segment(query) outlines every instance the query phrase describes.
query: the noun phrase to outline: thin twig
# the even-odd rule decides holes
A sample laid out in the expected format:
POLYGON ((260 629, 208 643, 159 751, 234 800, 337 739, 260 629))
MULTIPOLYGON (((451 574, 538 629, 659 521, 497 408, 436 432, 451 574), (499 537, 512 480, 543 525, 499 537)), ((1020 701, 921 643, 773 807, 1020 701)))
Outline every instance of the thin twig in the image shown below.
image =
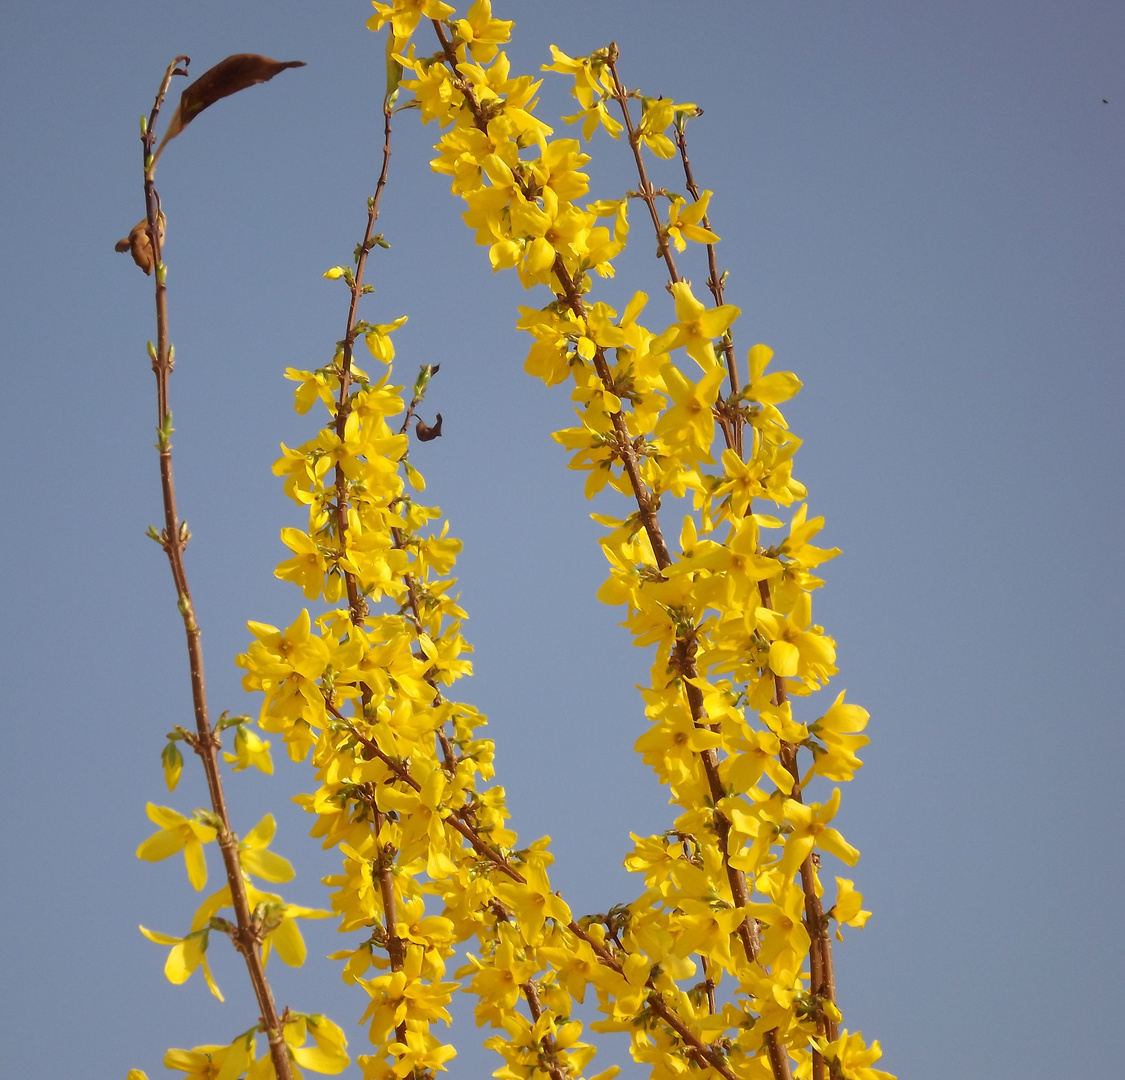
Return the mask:
POLYGON ((677 270, 668 240, 668 234, 663 225, 656 207, 656 192, 648 177, 641 151, 640 138, 634 126, 628 105, 628 94, 620 80, 616 67, 616 61, 619 55, 615 41, 609 45, 607 63, 614 85, 614 97, 620 107, 626 127, 628 142, 632 151, 639 178, 639 193, 649 211, 657 240, 659 255, 665 262, 672 282, 678 282, 682 280, 677 270))
MULTIPOLYGON (((717 307, 724 304, 725 287, 723 277, 718 268, 715 244, 709 241, 706 245, 709 270, 708 286, 717 307)), ((687 188, 694 201, 699 202, 700 190, 694 179, 687 150, 685 127, 676 124, 675 129, 675 139, 684 171, 687 188)), ((734 351, 732 331, 728 328, 722 339, 722 345, 728 369, 730 392, 733 397, 740 392, 740 383, 734 351)), ((743 452, 742 431, 745 421, 739 414, 735 419, 735 449, 741 458, 743 452)), ((711 232, 709 216, 704 214, 701 220, 702 227, 711 232)))
MULTIPOLYGON (((351 296, 338 374, 339 384, 336 414, 336 434, 342 441, 350 411, 349 392, 352 380, 352 365, 359 299, 364 293, 364 275, 368 256, 374 244, 374 227, 379 214, 381 197, 386 185, 391 153, 391 124, 392 108, 384 104, 384 142, 382 150, 382 165, 373 196, 368 199, 368 212, 364 236, 357 253, 355 273, 350 283, 351 296)), ((339 462, 335 468, 334 478, 336 491, 335 514, 338 539, 342 556, 346 555, 348 495, 347 479, 339 462)), ((363 626, 367 611, 366 601, 359 591, 354 574, 344 570, 344 575, 352 622, 358 626, 363 626)))
MULTIPOLYGON (((676 267, 669 242, 669 236, 660 219, 655 202, 656 190, 649 180, 641 151, 641 140, 633 123, 628 103, 630 95, 621 82, 616 65, 619 54, 616 43, 610 43, 607 64, 614 83, 614 97, 621 110, 639 178, 639 192, 649 211, 657 240, 659 254, 664 260, 673 283, 683 281, 676 267)), ((716 415, 728 446, 741 456, 743 451, 742 431, 745 421, 740 413, 716 407, 716 415)), ((723 334, 722 345, 727 366, 731 396, 739 393, 739 380, 734 353, 732 331, 728 328, 723 334)), ((717 267, 714 243, 707 243, 710 276, 707 284, 718 307, 724 304, 722 279, 717 267)), ((699 198, 699 190, 692 176, 687 156, 683 130, 676 124, 676 141, 685 170, 689 191, 696 202, 699 198)), ((711 229, 706 214, 702 220, 703 228, 711 229)))
MULTIPOLYGON (((364 235, 356 253, 356 269, 349 283, 351 294, 338 372, 339 384, 335 421, 336 435, 343 440, 350 409, 349 391, 352 384, 352 369, 359 300, 365 293, 364 278, 368 255, 376 243, 374 227, 379 215, 381 197, 387 182, 391 152, 391 127, 392 107, 384 102, 384 135, 381 168, 374 193, 367 201, 368 212, 364 235)), ((397 851, 388 843, 382 842, 374 865, 383 907, 384 941, 392 971, 401 971, 405 961, 405 942, 395 933, 398 920, 393 871, 397 851)), ((346 556, 347 543, 348 481, 341 464, 337 463, 335 470, 335 514, 337 537, 341 555, 346 556)), ((352 572, 344 571, 351 623, 358 627, 363 626, 368 612, 367 603, 352 572)), ((381 833, 387 820, 383 812, 373 805, 376 838, 381 833)), ((407 1026, 404 1019, 395 1026, 396 1036, 400 1043, 406 1043, 407 1026)), ((361 699, 364 710, 371 699, 371 691, 365 687, 361 699)))
MULTIPOLYGON (((554 1037, 547 1033, 542 1040, 543 1049, 542 1057, 546 1057, 546 1070, 553 1080, 569 1080, 570 1071, 564 1061, 560 1061, 559 1054, 554 1037)), ((536 984, 530 980, 520 986, 528 1005, 533 1024, 537 1023, 543 1012, 536 984)))
POLYGON ((147 223, 155 271, 157 342, 152 363, 157 385, 159 463, 165 524, 159 539, 168 559, 177 594, 177 604, 185 629, 196 732, 191 742, 204 767, 213 814, 221 825, 216 833, 236 919, 231 939, 244 959, 261 1013, 261 1022, 269 1042, 271 1058, 278 1080, 291 1080, 292 1074, 280 1018, 261 958, 262 928, 252 917, 238 847, 238 838, 231 829, 218 762, 219 743, 209 718, 200 631, 182 558, 190 534, 178 515, 172 461, 172 419, 168 404, 168 382, 173 366, 173 351, 169 342, 165 267, 158 224, 161 216, 160 201, 150 172, 157 116, 174 74, 188 74, 179 64, 189 60, 181 55, 168 67, 142 137, 145 167, 144 187, 147 223))
MULTIPOLYGON (((804 898, 806 930, 810 938, 809 956, 810 966, 810 990, 814 997, 836 1004, 834 968, 828 919, 824 915, 822 902, 817 890, 817 878, 814 855, 810 853, 802 862, 799 871, 804 898)), ((791 776, 793 784, 789 797, 798 802, 803 802, 797 753, 799 747, 787 742, 782 742, 779 756, 783 766, 791 776)), ((818 1031, 831 1041, 838 1037, 838 1023, 818 1008, 816 1016, 818 1031)), ((780 707, 788 701, 785 677, 775 675, 773 704, 780 707)), ((764 580, 759 582, 759 594, 763 607, 773 610, 772 600, 768 583, 764 580)), ((823 1061, 820 1052, 813 1050, 813 1068, 815 1080, 823 1080, 823 1061)))

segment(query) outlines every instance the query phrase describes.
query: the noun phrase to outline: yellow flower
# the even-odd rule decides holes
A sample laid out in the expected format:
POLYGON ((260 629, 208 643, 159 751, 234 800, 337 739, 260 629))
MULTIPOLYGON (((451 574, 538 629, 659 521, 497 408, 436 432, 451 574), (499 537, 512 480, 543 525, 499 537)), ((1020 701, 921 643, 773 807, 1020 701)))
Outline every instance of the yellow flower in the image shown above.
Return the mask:
POLYGON ((784 969, 798 968, 809 950, 810 938, 803 921, 804 907, 804 895, 802 889, 787 880, 783 887, 781 897, 772 904, 758 903, 747 905, 746 913, 765 924, 758 961, 763 966, 777 966, 784 969))
MULTIPOLYGON (((542 66, 542 70, 571 75, 574 79, 572 94, 578 101, 588 118, 582 134, 588 141, 595 127, 601 122, 615 139, 623 128, 621 124, 609 117, 604 104, 604 95, 613 89, 612 81, 606 72, 604 60, 595 60, 589 57, 572 58, 551 44, 550 49, 555 63, 542 66)), ((570 123, 583 117, 583 112, 576 116, 563 119, 570 123)))
POLYGON ((711 460, 709 451, 714 435, 714 420, 711 412, 726 374, 725 368, 712 363, 699 383, 691 383, 672 363, 665 363, 661 369, 664 385, 674 404, 661 416, 654 429, 654 434, 669 444, 675 454, 688 447, 693 456, 701 456, 707 461, 711 460))
POLYGON ((816 1037, 813 1042, 835 1074, 850 1080, 895 1080, 892 1074, 868 1067, 874 1062, 880 1059, 882 1054, 880 1045, 878 1041, 873 1042, 870 1047, 866 1047, 861 1033, 850 1034, 845 1028, 836 1040, 829 1042, 821 1037, 816 1037))
POLYGON ((303 610, 296 620, 283 632, 272 626, 256 622, 249 622, 248 627, 258 640, 249 646, 248 655, 252 665, 244 665, 271 681, 281 681, 294 675, 307 679, 315 679, 322 675, 328 658, 328 648, 320 637, 312 633, 310 616, 307 610, 303 610))
POLYGON ((235 763, 233 771, 241 771, 253 766, 266 775, 273 775, 273 765, 269 749, 270 743, 262 739, 245 724, 239 724, 235 734, 234 753, 224 752, 223 757, 229 763, 235 763))
POLYGON ((859 857, 859 851, 848 843, 837 830, 828 826, 838 810, 840 801, 840 791, 837 787, 826 804, 801 804, 792 799, 785 799, 782 808, 783 817, 793 828, 786 842, 783 856, 778 866, 778 872, 782 877, 791 879, 802 862, 815 848, 833 854, 848 865, 854 865, 859 857))
POLYGON ((268 693, 260 723, 267 730, 288 730, 284 727, 268 726, 273 716, 290 722, 301 719, 317 727, 324 726, 326 713, 324 698, 315 680, 322 676, 330 658, 329 646, 317 635, 312 632, 310 614, 306 610, 283 632, 272 626, 252 621, 247 624, 256 639, 250 643, 246 653, 236 657, 236 664, 248 671, 242 681, 246 690, 263 690, 268 693))
POLYGON ((209 941, 209 931, 206 927, 194 930, 184 937, 180 938, 149 930, 141 925, 140 930, 144 936, 155 943, 172 946, 164 967, 165 977, 175 986, 185 982, 198 968, 202 967, 207 984, 212 994, 221 1002, 225 999, 214 980, 208 964, 206 954, 209 941))
POLYGON ((497 885, 496 891, 506 906, 512 910, 518 919, 525 940, 535 942, 543 931, 546 919, 552 919, 563 926, 570 921, 571 913, 566 903, 551 890, 546 870, 530 864, 523 869, 527 884, 505 881, 497 885))
POLYGON ((436 119, 444 125, 456 110, 456 103, 461 97, 456 91, 448 69, 441 63, 428 64, 414 58, 414 46, 410 45, 410 53, 405 56, 397 55, 393 58, 402 63, 404 67, 416 73, 418 79, 402 81, 400 86, 413 92, 424 123, 436 119))
POLYGON ((721 483, 715 488, 713 493, 716 497, 727 496, 726 510, 731 519, 739 521, 745 516, 755 498, 765 494, 761 480, 765 466, 757 454, 745 463, 734 450, 728 449, 723 451, 721 458, 724 471, 721 483))
POLYGON ((164 1058, 164 1067, 185 1073, 185 1080, 236 1080, 252 1062, 252 1040, 239 1039, 229 1046, 202 1045, 191 1050, 169 1049, 164 1058))
POLYGON ((774 405, 792 398, 802 387, 800 380, 791 372, 773 372, 765 375, 765 369, 773 355, 773 351, 769 347, 762 344, 757 344, 749 350, 748 361, 750 380, 741 395, 747 399, 769 405, 774 405))
POLYGON ((552 965, 559 980, 569 995, 580 1004, 584 1002, 585 991, 588 984, 595 981, 600 967, 597 957, 592 947, 587 942, 580 940, 568 942, 566 948, 546 947, 538 949, 538 954, 541 959, 552 965))
POLYGON ((497 46, 509 40, 513 21, 493 19, 490 0, 476 0, 466 14, 466 18, 458 20, 453 24, 461 41, 467 45, 473 59, 482 62, 489 62, 497 53, 497 46))
POLYGON ((552 189, 560 200, 570 203, 588 192, 589 176, 576 170, 590 160, 588 155, 581 153, 579 141, 572 139, 561 139, 548 142, 542 149, 540 158, 530 163, 532 171, 538 184, 552 189))
POLYGON ((340 1027, 323 1015, 290 1014, 290 1021, 285 1025, 283 1036, 292 1058, 299 1066, 323 1074, 339 1074, 351 1063, 346 1051, 346 1038, 340 1027), (314 1042, 312 1046, 304 1045, 310 1034, 314 1042))
POLYGON ((671 778, 674 783, 680 776, 688 776, 698 766, 698 754, 721 745, 721 734, 695 725, 687 708, 679 704, 659 710, 659 722, 636 740, 635 748, 642 756, 644 762, 654 769, 662 779, 671 778))
POLYGON ((709 309, 693 296, 689 283, 680 281, 670 286, 674 297, 678 325, 674 327, 675 333, 667 347, 672 349, 684 346, 688 353, 705 371, 717 363, 712 342, 723 335, 740 314, 740 309, 732 304, 709 309))
POLYGON ((814 747, 816 773, 827 778, 840 781, 850 780, 863 764, 854 752, 870 741, 868 737, 859 733, 866 725, 870 714, 860 706, 844 703, 845 692, 841 692, 825 715, 810 727, 810 733, 820 738, 826 748, 820 752, 814 747))
POLYGON ((806 569, 811 569, 840 554, 840 548, 824 549, 813 546, 807 542, 820 531, 824 524, 823 516, 806 521, 807 511, 807 504, 802 504, 795 513, 790 523, 789 535, 781 546, 781 552, 791 560, 806 569))
MULTIPOLYGON (((862 909, 863 897, 861 893, 854 888, 854 882, 836 876, 837 890, 837 901, 828 914, 840 923, 862 928, 872 913, 862 909)), ((839 928, 836 933, 837 940, 844 940, 839 928)))
POLYGON ((294 873, 292 865, 280 855, 267 850, 276 830, 276 822, 271 814, 266 814, 239 844, 240 859, 243 871, 274 883, 280 883, 292 880, 294 873))
POLYGON ((137 857, 147 861, 160 861, 183 849, 188 879, 198 892, 204 888, 207 878, 206 864, 202 844, 216 839, 216 829, 195 819, 189 819, 172 809, 148 803, 145 809, 149 818, 162 828, 139 846, 136 853, 137 857))
POLYGON ((424 1031, 413 1031, 408 1029, 406 1033, 406 1042, 392 1042, 388 1049, 397 1058, 392 1070, 395 1076, 401 1078, 425 1074, 425 1070, 431 1069, 441 1071, 446 1071, 445 1063, 457 1055, 455 1048, 441 1043, 438 1039, 424 1031))
POLYGON ((712 192, 704 191, 699 200, 687 207, 685 198, 677 196, 672 200, 666 232, 678 251, 684 251, 686 247, 686 238, 700 243, 714 244, 720 242, 720 237, 700 223, 706 215, 708 205, 712 192))
POLYGON ((408 316, 402 316, 390 324, 384 324, 370 325, 365 334, 365 343, 374 358, 389 364, 393 360, 395 353, 394 346, 389 335, 400 327, 408 320, 408 316))
POLYGON ((499 1024, 506 1015, 510 1014, 520 997, 522 984, 535 975, 538 966, 535 961, 524 958, 522 954, 517 958, 512 934, 502 932, 501 942, 484 962, 469 954, 470 965, 477 970, 471 981, 471 989, 478 999, 475 1015, 478 1026, 486 1023, 499 1024))
POLYGON ((165 746, 161 754, 161 759, 166 785, 169 791, 174 791, 177 786, 182 773, 183 763, 182 754, 174 741, 170 740, 165 746))
POLYGON ((285 378, 300 384, 295 390, 295 409, 300 415, 304 415, 318 399, 330 408, 334 407, 335 393, 337 385, 335 378, 322 371, 312 372, 288 367, 285 371, 285 378))
POLYGON ((670 99, 658 98, 642 98, 642 116, 635 130, 639 140, 659 157, 666 159, 675 156, 676 150, 675 145, 663 133, 673 121, 676 107, 670 99))
POLYGON ((291 581, 301 588, 307 599, 317 599, 323 587, 327 566, 321 547, 314 539, 297 528, 286 527, 281 530, 281 541, 294 553, 293 557, 280 563, 274 571, 274 576, 281 580, 291 581))
POLYGON ((424 1025, 440 1020, 450 1023, 450 1015, 445 1007, 451 1001, 451 991, 458 986, 453 983, 427 982, 422 977, 423 948, 407 949, 405 968, 369 979, 356 979, 369 995, 372 1001, 360 1019, 361 1024, 370 1021, 370 1041, 376 1045, 382 1042, 403 1022, 411 1026, 424 1025))
POLYGON ((811 626, 811 594, 802 591, 798 596, 791 612, 786 616, 776 611, 760 607, 756 611, 757 626, 770 641, 769 667, 776 676, 802 678, 813 688, 826 681, 830 675, 835 673, 835 647, 832 639, 823 634, 819 626, 811 626))
POLYGON ((249 886, 247 890, 251 904, 262 905, 267 931, 262 950, 263 964, 267 960, 272 949, 276 949, 278 956, 287 966, 295 968, 302 966, 307 956, 307 949, 296 920, 300 918, 330 918, 333 912, 284 903, 280 897, 273 894, 263 893, 249 886))
POLYGON ((416 28, 421 18, 442 20, 455 13, 455 8, 438 0, 396 0, 391 4, 382 3, 377 0, 372 0, 376 13, 367 20, 366 25, 372 31, 379 31, 387 22, 391 22, 394 35, 394 51, 401 51, 416 28))
POLYGON ((599 125, 606 130, 611 137, 618 138, 624 126, 611 116, 603 99, 598 98, 585 107, 578 113, 563 118, 566 123, 574 123, 580 120, 584 123, 582 130, 584 139, 589 141, 593 133, 599 125))

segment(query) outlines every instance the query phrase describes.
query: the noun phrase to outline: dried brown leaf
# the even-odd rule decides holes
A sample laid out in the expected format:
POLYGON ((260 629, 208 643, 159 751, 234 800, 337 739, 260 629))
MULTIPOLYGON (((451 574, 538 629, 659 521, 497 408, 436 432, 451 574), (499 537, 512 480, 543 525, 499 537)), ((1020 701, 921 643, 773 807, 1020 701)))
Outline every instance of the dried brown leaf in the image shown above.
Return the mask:
POLYGON ((442 415, 438 412, 434 426, 426 425, 420 418, 416 425, 416 434, 419 441, 430 441, 439 437, 442 435, 442 415))
POLYGON ((303 61, 280 62, 258 54, 242 53, 229 56, 203 74, 185 89, 153 159, 153 166, 167 142, 178 135, 197 115, 216 101, 258 83, 267 81, 286 68, 305 66, 303 61))
MULTIPOLYGON (((129 251, 134 261, 146 275, 151 275, 154 265, 154 257, 147 219, 137 223, 126 238, 119 240, 114 247, 117 252, 129 251)), ((161 212, 158 219, 158 230, 161 243, 163 243, 166 222, 165 215, 161 212)))

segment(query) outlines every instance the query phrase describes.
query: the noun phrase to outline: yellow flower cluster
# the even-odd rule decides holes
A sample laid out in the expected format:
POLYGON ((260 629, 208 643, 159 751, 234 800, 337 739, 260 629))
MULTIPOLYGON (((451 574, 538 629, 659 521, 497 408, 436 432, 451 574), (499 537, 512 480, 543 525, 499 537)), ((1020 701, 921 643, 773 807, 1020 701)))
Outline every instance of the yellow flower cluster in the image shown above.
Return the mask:
MULTIPOLYGON (((203 1045, 190 1050, 171 1049, 164 1055, 165 1068, 184 1074, 184 1080, 236 1080, 240 1077, 250 1080, 275 1080, 276 1075, 268 1052, 258 1056, 257 1043, 258 1032, 256 1028, 239 1035, 229 1046, 203 1045)), ((335 1075, 347 1068, 346 1040, 340 1028, 325 1016, 289 1012, 282 1033, 294 1076, 300 1078, 302 1067, 318 1073, 335 1075)), ((125 1080, 149 1080, 142 1070, 131 1070, 125 1080)))
MULTIPOLYGON (((268 813, 241 840, 226 832, 222 818, 213 811, 197 810, 190 819, 172 808, 147 804, 148 818, 160 828, 137 848, 137 857, 152 863, 183 852, 189 882, 197 892, 205 888, 208 875, 203 845, 218 840, 223 847, 227 884, 206 898, 195 912, 188 932, 180 938, 140 926, 141 933, 152 942, 170 947, 164 970, 168 981, 180 986, 201 968, 208 988, 219 1001, 225 1000, 209 969, 208 950, 213 930, 227 937, 241 949, 258 949, 263 974, 272 951, 289 967, 301 967, 308 954, 297 919, 330 917, 332 912, 286 903, 282 897, 255 887, 254 877, 270 883, 290 882, 295 874, 289 861, 269 849, 276 830, 276 821, 268 813), (232 881, 241 884, 243 908, 249 912, 253 943, 240 938, 232 881)), ((172 1049, 165 1057, 166 1066, 203 1080, 277 1080, 269 1045, 264 1044, 259 1055, 256 1039, 262 1025, 257 1025, 227 1046, 202 1046, 189 1050, 172 1049)), ((326 1017, 287 1013, 283 1035, 292 1075, 300 1078, 300 1065, 319 1073, 337 1074, 350 1064, 342 1031, 326 1017), (309 1036, 315 1045, 304 1046, 309 1036)), ((251 730, 249 716, 229 717, 225 712, 214 728, 217 734, 234 727, 234 752, 221 755, 236 772, 252 766, 268 774, 274 771, 268 743, 251 730)), ((175 790, 182 773, 182 756, 177 745, 181 740, 197 746, 196 737, 176 727, 161 755, 168 790, 175 790)), ((132 1070, 130 1080, 147 1080, 143 1071, 132 1070)))
MULTIPOLYGON (((458 982, 445 981, 447 962, 458 944, 476 938, 469 968, 458 973, 479 996, 478 1019, 504 1028, 503 1053, 512 1061, 550 1056, 564 1075, 579 1075, 594 1051, 577 1039, 581 1025, 569 1020, 571 996, 547 979, 534 980, 541 967, 529 958, 539 946, 568 950, 570 911, 548 885, 545 841, 516 852, 516 835, 505 826, 504 791, 478 782, 492 779, 493 746, 475 732, 484 719, 472 707, 447 700, 444 689, 471 670, 450 574, 462 544, 442 530, 426 530, 438 511, 416 504, 409 488, 422 489, 423 479, 406 460, 408 438, 387 422, 406 411, 400 388, 389 385, 390 366, 377 382, 339 356, 320 371, 293 371, 298 412, 321 400, 330 420, 313 440, 285 452, 275 467, 292 499, 308 509, 308 530, 286 529, 281 536, 294 555, 276 573, 331 605, 347 597, 349 606, 313 617, 305 610, 286 630, 251 622, 254 639, 238 663, 245 669, 244 686, 265 693, 258 725, 281 735, 295 761, 311 754, 320 788, 298 800, 318 818, 312 833, 343 856, 342 872, 328 880, 341 930, 364 934, 358 946, 341 953, 345 979, 364 990, 370 1000, 364 1016, 375 1051, 358 1059, 366 1077, 422 1077, 444 1068, 456 1051, 431 1033, 435 1021, 449 1022, 447 1007, 458 982), (512 1027, 515 997, 536 1000, 535 1020, 512 1027), (441 915, 427 911, 427 896, 441 900, 441 915)), ((401 321, 363 333, 372 355, 387 364, 394 353, 389 336, 401 321)))
MULTIPOLYGON (((498 1076, 556 1075, 560 1050, 577 1073, 586 1055, 572 1053, 570 1007, 593 984, 604 1018, 596 1028, 630 1032, 633 1056, 663 1079, 697 1067, 727 1077, 808 1075, 875 1078, 878 1047, 840 1029, 828 927, 863 924, 862 898, 849 879, 837 878, 834 904, 824 902, 821 855, 853 865, 859 853, 831 826, 841 794, 809 803, 805 790, 813 780, 847 781, 858 767, 867 712, 838 696, 817 720, 800 720, 791 700, 821 690, 835 672, 835 643, 812 618, 811 593, 823 583, 813 571, 838 552, 812 544, 823 523, 800 504, 785 523, 754 501, 790 508, 807 494, 791 472, 798 440, 778 408, 801 387, 792 373, 767 373, 771 350, 755 345, 743 373, 735 365, 731 328, 740 311, 725 302, 712 269, 713 308, 703 304, 674 269, 670 250, 719 241, 707 219, 709 192, 696 192, 684 154, 690 196, 671 195, 667 219, 659 220, 640 152, 673 158, 695 106, 626 94, 617 77, 613 47, 576 59, 553 47, 551 70, 571 77, 583 135, 627 133, 671 280, 675 319, 663 329, 640 324, 648 297, 638 291, 622 313, 589 298, 593 274, 608 277, 628 239, 627 199, 588 202, 587 154, 534 115, 537 80, 513 73, 500 45, 511 25, 493 19, 487 0, 474 3, 463 21, 444 3, 399 0, 374 4, 373 31, 391 24, 393 50, 424 119, 443 128, 432 165, 466 203, 464 218, 495 269, 515 268, 525 288, 546 285, 553 295, 546 307, 521 309, 520 326, 534 338, 525 369, 549 384, 570 382, 579 423, 555 436, 572 454, 571 467, 588 473, 587 496, 612 486, 634 506, 620 519, 597 514, 611 571, 598 596, 620 606, 637 644, 656 648, 650 687, 643 692, 650 728, 636 744, 681 811, 665 835, 636 839, 625 865, 645 878, 643 895, 606 918, 574 920, 546 880, 547 857, 532 872, 524 856, 518 884, 501 883, 495 860, 463 885, 498 901, 504 917, 479 938, 470 986, 480 997, 477 1020, 504 1028, 490 1043, 506 1060, 498 1076), (658 511, 675 499, 688 504, 675 553, 663 533, 658 511), (422 15, 432 21, 439 51, 432 54, 414 43, 422 15), (640 102, 639 121, 629 116, 629 99, 640 102), (713 456, 719 432, 726 446, 713 456)), ((458 940, 466 901, 442 885, 425 886, 444 894, 458 940)))
MULTIPOLYGON (((238 860, 245 896, 261 946, 263 970, 273 950, 290 967, 301 967, 308 953, 296 919, 330 917, 332 913, 286 903, 281 896, 259 890, 253 883, 254 876, 275 884, 292 880, 295 871, 287 860, 268 849, 277 827, 274 818, 268 814, 237 844, 238 860)), ((142 934, 155 943, 170 947, 164 971, 171 984, 183 984, 200 968, 211 993, 222 1002, 223 996, 211 973, 207 955, 211 932, 234 934, 233 924, 219 913, 233 907, 230 883, 206 898, 193 916, 189 932, 181 938, 140 927, 142 934)), ((215 815, 199 810, 190 820, 173 809, 148 804, 148 817, 161 828, 138 847, 137 856, 147 861, 159 861, 183 850, 189 881, 198 892, 204 888, 208 874, 202 845, 216 840, 221 825, 215 815)), ((234 1080, 244 1074, 248 1080, 274 1080, 275 1072, 268 1045, 257 1054, 257 1026, 239 1036, 228 1046, 203 1046, 188 1050, 170 1050, 165 1057, 166 1066, 205 1080, 234 1080)), ((295 1077, 300 1075, 299 1065, 316 1072, 336 1074, 350 1064, 342 1031, 326 1017, 289 1014, 284 1036, 295 1077), (310 1030, 315 1046, 305 1047, 310 1030)), ((239 724, 238 735, 269 747, 239 724)), ((129 1076, 145 1080, 145 1074, 135 1069, 129 1076)), ((239 755, 227 755, 236 762, 239 755)))
MULTIPOLYGON (((291 554, 275 572, 328 610, 302 613, 285 629, 251 622, 243 686, 264 694, 258 726, 281 736, 293 760, 311 759, 318 787, 298 800, 316 819, 312 833, 341 854, 341 871, 327 880, 340 929, 360 936, 340 958, 345 980, 364 991, 372 1053, 357 1058, 366 1080, 422 1080, 444 1070, 456 1051, 435 1033, 457 988, 472 992, 503 1080, 579 1080, 595 1056, 574 1013, 592 987, 601 1017, 592 1028, 629 1033, 633 1055, 658 1080, 684 1077, 879 1080, 879 1046, 839 1027, 829 927, 863 926, 862 894, 838 876, 832 904, 825 902, 821 856, 853 864, 859 854, 832 825, 841 795, 808 802, 808 784, 852 778, 868 714, 839 695, 817 720, 801 720, 790 699, 819 692, 835 672, 835 643, 812 618, 813 570, 837 552, 812 545, 824 521, 809 517, 791 463, 799 444, 778 408, 801 388, 793 374, 767 371, 771 351, 755 345, 743 376, 734 361, 732 327, 740 312, 715 289, 710 308, 673 269, 671 250, 719 242, 708 221, 709 191, 672 195, 663 221, 643 170, 641 187, 672 277, 673 321, 659 329, 641 324, 649 297, 637 291, 621 313, 589 297, 594 276, 609 277, 629 238, 627 198, 587 202, 589 155, 535 116, 537 80, 513 73, 502 50, 513 24, 493 17, 489 0, 476 0, 462 18, 441 0, 376 0, 369 28, 390 27, 393 54, 424 118, 443 127, 433 166, 466 203, 464 218, 496 269, 515 269, 525 286, 551 289, 549 304, 521 310, 519 325, 533 337, 525 368, 552 386, 570 381, 578 422, 555 436, 587 478, 588 497, 611 487, 630 501, 623 516, 598 515, 610 574, 597 595, 621 608, 636 644, 655 649, 638 751, 667 787, 678 814, 663 835, 635 837, 625 865, 645 883, 639 897, 600 916, 576 916, 552 884, 547 839, 520 848, 492 769, 493 744, 478 734, 484 718, 446 693, 471 668, 452 573, 461 545, 414 496, 425 484, 408 459, 407 423, 430 375, 423 369, 410 406, 390 379, 395 323, 361 325, 325 369, 289 372, 300 414, 321 402, 330 414, 321 432, 276 462, 288 496, 307 511, 307 526, 281 532, 291 554), (351 362, 351 345, 361 337, 384 372, 373 380, 351 362), (678 551, 668 544, 659 514, 676 500, 682 507, 678 551), (414 44, 424 19, 437 31, 436 54, 414 44), (795 508, 786 524, 755 503, 795 508), (448 962, 467 943, 469 963, 450 974, 448 962)), ((695 106, 643 97, 634 123, 611 48, 577 60, 554 49, 550 69, 572 78, 583 135, 626 135, 635 155, 674 159, 695 106)), ((228 1046, 169 1052, 167 1064, 191 1077, 262 1080, 273 1073, 248 1032, 228 1046)), ((287 1014, 284 1036, 295 1065, 331 1073, 347 1064, 342 1033, 325 1018, 287 1014)), ((160 831, 138 853, 151 859, 183 851, 193 885, 203 889, 202 845, 215 837, 211 823, 152 807, 160 831)), ((184 939, 145 933, 170 947, 167 976, 178 983, 206 964, 206 938, 229 895, 223 889, 205 902, 184 939)), ((247 886, 266 940, 288 964, 304 958, 295 918, 322 916, 247 886)), ((266 850, 274 829, 266 819, 242 842, 245 871, 282 882, 289 866, 266 850)), ((240 725, 233 761, 265 768, 269 746, 240 725)), ((327 271, 359 295, 356 268, 327 271)))

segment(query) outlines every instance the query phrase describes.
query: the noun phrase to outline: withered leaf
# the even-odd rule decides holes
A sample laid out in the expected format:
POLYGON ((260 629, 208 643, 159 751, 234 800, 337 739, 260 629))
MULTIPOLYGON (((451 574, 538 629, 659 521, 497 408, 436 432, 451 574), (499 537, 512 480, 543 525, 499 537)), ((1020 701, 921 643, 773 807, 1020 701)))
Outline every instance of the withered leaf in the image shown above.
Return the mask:
POLYGON ((430 441, 442 435, 442 415, 438 412, 435 423, 431 426, 425 424, 420 418, 416 425, 416 435, 420 441, 430 441))
MULTIPOLYGON (((147 219, 137 223, 126 238, 119 240, 114 247, 117 252, 129 251, 136 265, 140 267, 146 275, 151 275, 154 265, 154 257, 147 219)), ((159 242, 163 243, 166 222, 165 215, 161 212, 158 219, 159 242)))
POLYGON ((242 53, 229 56, 207 71, 185 89, 153 159, 153 166, 167 142, 179 134, 198 114, 218 100, 258 83, 267 81, 286 68, 305 66, 303 61, 280 62, 258 54, 242 53))

